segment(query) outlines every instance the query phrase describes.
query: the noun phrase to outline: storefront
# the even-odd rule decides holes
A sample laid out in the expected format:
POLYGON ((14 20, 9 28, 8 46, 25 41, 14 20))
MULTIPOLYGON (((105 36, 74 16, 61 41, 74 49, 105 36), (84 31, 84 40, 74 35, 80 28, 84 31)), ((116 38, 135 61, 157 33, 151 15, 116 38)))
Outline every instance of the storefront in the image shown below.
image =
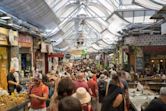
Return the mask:
POLYGON ((145 68, 149 68, 149 69, 152 75, 153 74, 165 74, 166 72, 166 46, 147 46, 143 48, 144 53, 145 67, 145 68))
POLYGON ((35 50, 34 62, 35 60, 34 66, 35 64, 35 69, 37 69, 43 73, 43 74, 47 74, 49 71, 53 69, 52 66, 52 59, 49 58, 48 55, 49 54, 53 53, 52 45, 50 45, 50 44, 40 40, 35 39, 34 41, 36 41, 36 43, 34 43, 35 48, 34 52, 35 50))
POLYGON ((41 53, 41 39, 39 37, 35 37, 34 39, 33 37, 33 49, 34 59, 33 57, 34 70, 39 69, 37 70, 42 71, 42 74, 45 70, 45 66, 44 62, 45 64, 44 59, 45 54, 41 53))
POLYGON ((57 70, 59 58, 63 58, 64 56, 64 54, 62 53, 52 53, 54 54, 49 54, 48 57, 48 72, 52 71, 53 70, 57 71, 55 70, 57 70))
POLYGON ((32 66, 32 56, 33 52, 32 51, 33 42, 32 37, 27 34, 24 34, 20 33, 19 36, 18 40, 19 46, 19 61, 20 65, 18 66, 20 66, 20 70, 24 71, 24 73, 28 73, 31 72, 32 66))
POLYGON ((8 52, 8 42, 7 38, 8 34, 8 29, 2 28, 0 26, 0 87, 4 88, 2 89, 7 89, 7 78, 6 78, 8 71, 9 66, 8 61, 9 63, 8 52))

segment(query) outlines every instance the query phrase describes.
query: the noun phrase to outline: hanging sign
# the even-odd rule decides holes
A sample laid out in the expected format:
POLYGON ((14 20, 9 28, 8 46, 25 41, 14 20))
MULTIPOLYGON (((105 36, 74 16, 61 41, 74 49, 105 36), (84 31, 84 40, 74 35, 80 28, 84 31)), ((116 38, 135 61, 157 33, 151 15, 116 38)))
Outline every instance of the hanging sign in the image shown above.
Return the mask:
POLYGON ((0 45, 8 45, 7 37, 8 35, 8 29, 7 29, 0 27, 0 45))
POLYGON ((62 58, 64 57, 64 53, 52 53, 54 54, 49 54, 48 57, 51 58, 57 57, 62 58))

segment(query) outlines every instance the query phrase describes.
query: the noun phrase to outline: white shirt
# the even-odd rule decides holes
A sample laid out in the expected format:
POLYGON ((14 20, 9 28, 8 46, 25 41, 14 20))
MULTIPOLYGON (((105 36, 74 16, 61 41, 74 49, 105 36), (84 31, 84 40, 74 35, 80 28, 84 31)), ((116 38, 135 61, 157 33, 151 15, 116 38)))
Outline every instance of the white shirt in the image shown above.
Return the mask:
POLYGON ((18 84, 20 81, 19 80, 19 76, 18 72, 14 72, 14 74, 13 74, 18 84))

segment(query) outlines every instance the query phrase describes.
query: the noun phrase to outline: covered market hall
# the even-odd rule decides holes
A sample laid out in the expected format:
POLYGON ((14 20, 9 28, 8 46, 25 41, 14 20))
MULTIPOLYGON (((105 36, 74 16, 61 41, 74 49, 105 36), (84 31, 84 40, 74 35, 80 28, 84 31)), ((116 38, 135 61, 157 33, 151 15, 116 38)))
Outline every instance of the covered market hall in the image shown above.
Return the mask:
POLYGON ((166 0, 0 0, 0 111, 166 111, 166 0))

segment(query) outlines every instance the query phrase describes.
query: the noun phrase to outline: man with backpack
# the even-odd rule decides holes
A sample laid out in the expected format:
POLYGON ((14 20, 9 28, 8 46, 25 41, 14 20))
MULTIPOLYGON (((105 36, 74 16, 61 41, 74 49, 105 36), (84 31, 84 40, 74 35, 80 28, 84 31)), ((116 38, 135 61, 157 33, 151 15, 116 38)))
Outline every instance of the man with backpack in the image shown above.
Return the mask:
POLYGON ((41 74, 37 73, 39 74, 34 75, 34 85, 31 86, 29 90, 30 104, 31 102, 30 110, 28 111, 46 111, 46 101, 48 98, 49 90, 47 86, 43 84, 42 79, 42 74, 41 74))

